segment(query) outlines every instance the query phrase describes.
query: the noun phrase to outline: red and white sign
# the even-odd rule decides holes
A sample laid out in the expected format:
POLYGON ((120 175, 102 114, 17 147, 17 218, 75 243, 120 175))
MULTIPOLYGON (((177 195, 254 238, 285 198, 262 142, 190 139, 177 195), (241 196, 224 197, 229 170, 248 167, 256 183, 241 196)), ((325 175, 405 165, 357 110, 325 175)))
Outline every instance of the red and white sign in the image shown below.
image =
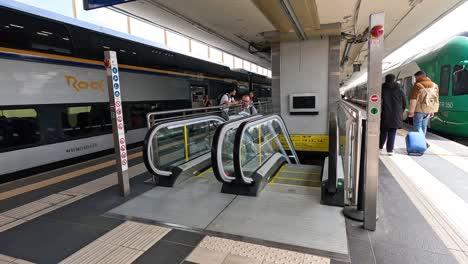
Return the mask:
POLYGON ((380 98, 379 95, 375 94, 373 95, 371 95, 370 100, 370 101, 374 103, 378 102, 380 98))

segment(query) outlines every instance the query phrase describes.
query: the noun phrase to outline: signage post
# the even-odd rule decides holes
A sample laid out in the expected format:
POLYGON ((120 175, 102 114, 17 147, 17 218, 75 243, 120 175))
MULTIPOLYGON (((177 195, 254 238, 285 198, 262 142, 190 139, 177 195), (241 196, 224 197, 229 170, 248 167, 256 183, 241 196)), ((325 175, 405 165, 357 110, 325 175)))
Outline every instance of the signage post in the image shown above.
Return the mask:
POLYGON ((110 110, 112 122, 114 144, 115 148, 116 161, 119 190, 121 196, 126 197, 130 194, 130 187, 128 173, 128 161, 126 145, 124 125, 122 105, 122 98, 120 86, 119 73, 116 51, 104 51, 104 63, 106 70, 110 106, 110 110))
POLYGON ((368 44, 368 80, 367 87, 368 91, 367 106, 367 120, 366 143, 365 174, 364 191, 364 228, 372 231, 376 229, 377 209, 377 199, 379 168, 379 136, 380 132, 381 96, 382 64, 384 49, 384 31, 385 13, 379 13, 370 15, 370 34, 368 44))

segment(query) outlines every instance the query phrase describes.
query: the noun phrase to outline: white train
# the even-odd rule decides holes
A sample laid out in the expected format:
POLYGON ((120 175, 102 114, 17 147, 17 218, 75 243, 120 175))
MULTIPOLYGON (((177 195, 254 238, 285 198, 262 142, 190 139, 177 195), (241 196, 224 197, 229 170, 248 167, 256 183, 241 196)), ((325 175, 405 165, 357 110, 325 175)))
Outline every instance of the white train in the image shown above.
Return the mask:
POLYGON ((146 130, 145 114, 150 111, 189 108, 196 105, 202 95, 209 94, 214 100, 235 84, 242 95, 254 88, 260 98, 271 96, 270 80, 260 75, 234 72, 227 67, 172 52, 137 38, 124 39, 122 34, 47 12, 17 4, 0 2, 0 180, 14 177, 18 173, 33 168, 107 150, 113 147, 106 81, 103 63, 103 52, 108 49, 117 51, 119 65, 127 143, 132 144, 143 141, 146 130))

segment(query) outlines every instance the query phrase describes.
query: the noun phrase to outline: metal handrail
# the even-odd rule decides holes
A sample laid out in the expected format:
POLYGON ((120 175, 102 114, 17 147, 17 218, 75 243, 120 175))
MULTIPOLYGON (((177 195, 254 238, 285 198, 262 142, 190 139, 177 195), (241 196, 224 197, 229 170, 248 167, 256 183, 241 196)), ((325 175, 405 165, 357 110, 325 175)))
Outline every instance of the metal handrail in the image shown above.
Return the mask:
POLYGON ((260 115, 254 115, 256 116, 251 116, 244 118, 238 119, 225 123, 218 127, 213 138, 212 149, 212 163, 213 169, 215 176, 219 181, 227 183, 231 182, 236 179, 234 176, 230 176, 226 175, 223 164, 222 155, 222 149, 224 140, 226 140, 226 135, 229 130, 236 128, 238 128, 241 123, 254 119, 257 119, 263 117, 260 115))
MULTIPOLYGON (((259 119, 247 121, 243 123, 239 128, 236 133, 236 137, 234 153, 234 165, 236 173, 236 178, 244 184, 251 184, 253 181, 253 179, 245 176, 242 170, 241 165, 240 157, 242 141, 246 131, 248 127, 255 126, 267 122, 271 120, 277 120, 280 126, 292 155, 297 165, 301 163, 300 162, 296 152, 293 144, 290 138, 289 133, 285 124, 283 120, 279 115, 273 114, 259 119)), ((289 157, 283 153, 288 163, 291 163, 289 157)), ((278 146, 283 146, 280 142, 278 146)))
POLYGON ((360 107, 348 102, 341 100, 339 104, 340 109, 342 109, 346 116, 346 141, 344 157, 343 161, 346 166, 344 166, 345 174, 345 186, 348 188, 347 193, 352 193, 350 201, 351 205, 356 205, 358 200, 358 187, 360 171, 360 164, 362 141, 362 135, 363 131, 362 122, 367 119, 367 114, 365 110, 360 107))
POLYGON ((152 145, 153 139, 155 135, 160 129, 173 126, 177 126, 187 124, 193 124, 211 121, 222 123, 226 121, 222 118, 214 115, 212 116, 208 116, 192 118, 182 119, 161 123, 149 130, 145 140, 145 148, 144 152, 145 156, 145 163, 150 171, 154 174, 162 176, 169 176, 173 175, 171 171, 165 171, 161 170, 154 165, 153 160, 152 145))
MULTIPOLYGON (((189 108, 173 110, 160 111, 156 112, 150 112, 146 114, 147 128, 150 129, 154 125, 156 120, 156 116, 165 115, 175 114, 179 114, 183 116, 194 116, 199 115, 205 113, 210 114, 217 113, 221 113, 224 111, 230 111, 241 107, 241 104, 235 104, 237 105, 225 106, 202 107, 198 108, 189 108)), ((260 107, 262 105, 267 105, 272 103, 269 102, 257 102, 252 105, 260 107)), ((157 120, 160 121, 173 118, 174 117, 169 117, 171 118, 166 118, 157 120)))

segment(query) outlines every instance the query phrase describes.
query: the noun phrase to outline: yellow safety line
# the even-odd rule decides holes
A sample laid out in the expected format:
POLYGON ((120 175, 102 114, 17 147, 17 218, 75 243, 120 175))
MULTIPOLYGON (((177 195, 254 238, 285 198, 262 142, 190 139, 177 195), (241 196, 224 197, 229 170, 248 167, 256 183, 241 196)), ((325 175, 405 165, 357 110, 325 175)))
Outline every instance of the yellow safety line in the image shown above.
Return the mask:
POLYGON ((188 125, 184 124, 184 142, 185 156, 185 160, 187 161, 189 160, 188 145, 188 139, 187 126, 188 125))
POLYGON ((259 164, 262 164, 262 147, 261 132, 261 127, 262 126, 258 125, 258 138, 259 144, 258 142, 259 146, 259 164))
POLYGON ((195 176, 198 177, 202 177, 206 174, 210 172, 213 172, 213 168, 209 168, 205 170, 197 175, 195 176))
POLYGON ((286 180, 296 181, 309 182, 322 182, 319 180, 311 180, 307 179, 295 178, 282 177, 278 177, 275 179, 286 180))
POLYGON ((269 185, 285 186, 292 187, 299 187, 303 188, 316 189, 320 189, 320 187, 309 186, 299 185, 286 184, 280 183, 275 183, 271 182, 273 183, 269 183, 269 185))
POLYGON ((284 170, 281 172, 288 173, 298 174, 307 175, 320 175, 320 173, 318 172, 308 172, 294 171, 284 170))
MULTIPOLYGON (((21 194, 42 188, 54 184, 58 183, 74 178, 93 172, 115 165, 116 161, 112 160, 105 162, 99 164, 81 169, 74 171, 55 177, 45 180, 24 186, 15 189, 0 193, 0 200, 4 200, 21 194)), ((128 161, 142 156, 142 151, 134 154, 128 155, 128 161)))
POLYGON ((274 183, 280 174, 283 170, 286 165, 286 164, 282 165, 281 167, 272 179, 271 182, 272 183, 274 183))

